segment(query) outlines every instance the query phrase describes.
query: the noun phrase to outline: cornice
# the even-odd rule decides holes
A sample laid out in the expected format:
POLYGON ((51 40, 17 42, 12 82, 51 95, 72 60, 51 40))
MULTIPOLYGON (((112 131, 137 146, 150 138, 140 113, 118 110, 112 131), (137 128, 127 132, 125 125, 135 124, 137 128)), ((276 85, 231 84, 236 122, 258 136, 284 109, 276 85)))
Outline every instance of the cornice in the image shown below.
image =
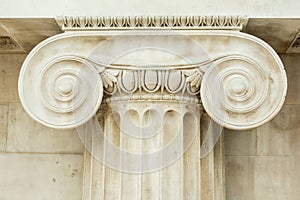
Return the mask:
POLYGON ((56 21, 63 31, 81 31, 85 30, 89 31, 94 30, 114 30, 151 29, 155 30, 159 29, 168 30, 233 30, 240 31, 246 26, 248 22, 248 18, 244 16, 106 16, 108 17, 103 16, 99 17, 95 16, 67 16, 63 17, 57 17, 56 21))

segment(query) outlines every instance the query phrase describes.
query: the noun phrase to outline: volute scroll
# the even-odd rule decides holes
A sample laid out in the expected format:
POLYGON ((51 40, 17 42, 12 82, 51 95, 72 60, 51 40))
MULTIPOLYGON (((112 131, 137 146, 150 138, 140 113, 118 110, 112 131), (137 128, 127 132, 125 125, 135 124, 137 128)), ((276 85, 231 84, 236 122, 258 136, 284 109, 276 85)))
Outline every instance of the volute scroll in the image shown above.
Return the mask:
POLYGON ((212 119, 223 127, 240 130, 258 127, 270 120, 278 113, 284 103, 287 87, 286 73, 283 65, 275 51, 263 41, 253 36, 233 31, 203 31, 175 33, 161 32, 152 35, 145 31, 131 32, 116 37, 116 33, 111 32, 86 32, 82 31, 66 33, 54 36, 37 45, 27 57, 22 67, 19 78, 19 94, 22 105, 30 116, 37 121, 51 128, 75 128, 82 125, 91 119, 96 113, 102 101, 104 93, 115 101, 120 96, 125 99, 134 96, 143 99, 153 96, 163 95, 163 99, 178 100, 191 97, 197 97, 202 103, 203 107, 212 119), (118 57, 117 63, 109 63, 118 57), (161 46, 170 51, 161 51, 161 46))

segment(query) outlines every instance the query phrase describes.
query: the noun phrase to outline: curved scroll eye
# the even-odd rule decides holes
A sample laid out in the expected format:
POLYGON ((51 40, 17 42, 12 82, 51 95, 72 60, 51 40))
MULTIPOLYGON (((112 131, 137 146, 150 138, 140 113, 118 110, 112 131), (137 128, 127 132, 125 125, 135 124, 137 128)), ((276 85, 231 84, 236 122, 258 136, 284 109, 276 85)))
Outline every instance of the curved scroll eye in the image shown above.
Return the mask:
POLYGON ((58 93, 63 96, 64 95, 72 94, 73 88, 74 87, 72 81, 71 81, 67 79, 62 81, 58 83, 57 84, 56 89, 58 93))
POLYGON ((248 90, 248 86, 247 81, 242 78, 236 77, 238 78, 234 78, 230 83, 229 88, 231 94, 237 96, 239 96, 246 93, 248 90))
POLYGON ((32 118, 48 127, 57 128, 74 128, 83 124, 93 117, 101 104, 103 92, 102 82, 100 76, 94 66, 77 57, 67 56, 54 59, 45 66, 41 66, 24 63, 19 78, 19 92, 21 101, 25 109, 32 118))
POLYGON ((287 85, 286 80, 286 76, 282 65, 277 65, 261 66, 254 60, 245 56, 229 56, 219 60, 212 66, 207 71, 204 75, 201 90, 201 97, 203 105, 205 109, 212 119, 222 126, 232 129, 248 129, 257 127, 270 120, 278 113, 282 106, 285 99, 287 85))

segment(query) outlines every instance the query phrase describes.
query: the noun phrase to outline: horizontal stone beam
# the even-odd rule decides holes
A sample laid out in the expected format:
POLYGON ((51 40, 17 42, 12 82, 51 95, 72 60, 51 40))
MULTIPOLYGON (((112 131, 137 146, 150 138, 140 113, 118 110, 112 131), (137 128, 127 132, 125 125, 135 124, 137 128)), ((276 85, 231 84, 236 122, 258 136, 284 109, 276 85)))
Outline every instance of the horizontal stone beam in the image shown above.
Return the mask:
POLYGON ((258 1, 248 0, 241 2, 237 2, 232 0, 228 1, 218 1, 204 0, 200 2, 196 1, 183 1, 179 0, 167 1, 151 0, 153 1, 139 0, 135 0, 121 2, 116 0, 110 0, 98 1, 90 0, 86 1, 62 0, 43 1, 25 0, 2 0, 1 3, 0 12, 2 16, 11 17, 52 17, 64 15, 75 16, 97 16, 100 14, 104 16, 142 15, 199 15, 199 13, 202 15, 247 15, 250 17, 299 17, 299 4, 297 0, 278 1, 262 0, 258 1))

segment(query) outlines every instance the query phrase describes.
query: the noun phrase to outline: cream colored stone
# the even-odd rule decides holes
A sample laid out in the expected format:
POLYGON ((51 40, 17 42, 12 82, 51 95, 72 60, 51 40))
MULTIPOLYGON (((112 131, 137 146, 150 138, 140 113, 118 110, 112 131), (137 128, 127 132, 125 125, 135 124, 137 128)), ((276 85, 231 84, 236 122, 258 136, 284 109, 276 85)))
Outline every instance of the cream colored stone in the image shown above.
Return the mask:
MULTIPOLYGON (((44 125, 53 128, 72 128, 81 126, 83 131, 78 133, 85 142, 85 164, 83 187, 83 199, 101 197, 105 199, 200 199, 225 199, 224 178, 224 147, 223 136, 207 157, 200 162, 200 139, 194 136, 200 134, 200 123, 201 105, 211 118, 221 126, 237 130, 253 128, 268 122, 279 112, 285 98, 286 90, 286 77, 284 68, 278 56, 270 46, 255 37, 235 31, 202 30, 194 31, 180 30, 175 33, 155 31, 160 19, 175 29, 174 17, 152 19, 146 17, 136 18, 132 21, 125 21, 132 27, 147 28, 158 35, 153 35, 146 31, 130 32, 126 35, 113 36, 122 32, 118 28, 127 29, 129 25, 122 23, 129 18, 66 18, 63 23, 67 31, 74 28, 88 29, 102 20, 104 24, 98 29, 111 29, 117 27, 115 31, 69 32, 55 36, 41 43, 29 54, 22 67, 19 80, 19 94, 23 107, 32 118, 44 125), (97 128, 97 120, 93 117, 99 108, 101 100, 106 108, 104 112, 104 132, 97 128), (94 171, 93 167, 96 160, 103 161, 106 166, 94 171), (116 112, 120 120, 119 124, 113 122, 110 112, 116 112), (108 148, 110 140, 115 145, 113 150, 108 148), (106 136, 98 141, 94 136, 106 136), (102 176, 103 180, 98 177, 93 180, 93 176, 102 176), (94 192, 102 192, 102 195, 95 195, 94 192), (102 101, 103 91, 107 94, 102 101), (156 27, 150 26, 151 23, 156 23, 156 27), (199 103, 199 92, 202 104, 199 103), (151 158, 148 154, 156 156, 151 158)), ((18 110, 11 110, 10 114, 9 127, 20 127, 19 121, 24 121, 18 110), (19 115, 21 120, 16 120, 19 115)), ((22 131, 13 129, 9 134, 8 141, 12 143, 12 149, 27 148, 19 144, 19 137, 24 141, 24 136, 14 137, 12 133, 22 131)), ((215 24, 225 23, 225 16, 216 18, 205 18, 205 24, 202 28, 213 28, 215 24)), ((190 27, 189 23, 197 23, 196 18, 180 17, 180 27, 190 27)), ((59 135, 55 135, 56 148, 61 150, 61 144, 72 144, 69 137, 58 141, 59 135)), ((47 140, 46 145, 52 144, 47 133, 40 137, 47 140)), ((217 142, 214 133, 210 133, 212 143, 217 142)), ((231 23, 239 23, 239 18, 231 18, 231 23)), ((50 149, 37 145, 37 149, 50 149)), ((249 151, 253 148, 253 144, 249 144, 249 151)))
POLYGON ((270 122, 257 129, 257 151, 258 155, 269 155, 273 156, 277 155, 296 156, 300 156, 300 134, 299 136, 300 128, 300 105, 285 105, 277 117, 276 117, 270 122))
POLYGON ((254 163, 255 159, 254 157, 244 156, 246 157, 240 156, 226 156, 226 179, 225 177, 226 183, 226 198, 229 200, 251 200, 256 199, 255 196, 255 176, 254 178, 255 172, 255 167, 254 163))
MULTIPOLYGON (((114 169, 100 164, 97 156, 92 157, 87 153, 85 163, 85 173, 84 192, 87 196, 86 197, 110 199, 200 199, 201 168, 200 165, 200 138, 194 135, 199 131, 198 121, 196 115, 189 113, 183 117, 179 110, 173 110, 165 113, 163 109, 180 109, 177 103, 175 104, 167 105, 160 103, 163 115, 158 117, 163 117, 165 123, 163 127, 156 135, 146 139, 141 140, 135 138, 123 129, 118 127, 115 121, 118 117, 113 117, 108 107, 105 122, 105 134, 110 141, 119 148, 129 152, 140 153, 140 160, 132 160, 123 154, 122 161, 122 165, 113 165, 114 169), (167 153, 163 151, 167 144, 171 144, 177 135, 181 138, 174 151, 167 153), (152 153, 157 151, 161 151, 162 157, 158 156, 152 159, 147 158, 146 153, 152 153), (181 156, 183 145, 187 145, 191 142, 183 156, 181 156), (180 157, 170 160, 169 157, 173 154, 180 157), (166 163, 162 166, 159 165, 164 159, 166 163), (184 127, 180 127, 182 122, 184 127), (154 164, 159 164, 156 168, 154 164), (129 171, 133 169, 138 171, 129 171), (189 141, 191 139, 195 140, 189 141)), ((142 122, 146 127, 154 120, 153 115, 154 111, 145 106, 141 106, 141 102, 131 102, 132 106, 135 110, 130 110, 129 115, 122 116, 121 121, 127 117, 131 118, 135 123, 139 123, 139 115, 143 115, 142 122), (146 112, 142 112, 145 108, 146 112)), ((105 148, 108 140, 100 150, 106 156, 105 165, 108 161, 115 160, 116 164, 120 163, 119 158, 113 151, 107 154, 109 149, 105 148)), ((88 140, 94 146, 99 146, 96 140, 92 141, 88 140)), ((122 110, 114 110, 121 112, 122 110)))
POLYGON ((300 61, 300 54, 280 54, 280 56, 285 66, 286 72, 287 70, 288 84, 288 90, 286 99, 285 104, 300 104, 300 77, 300 69, 299 65, 300 61))
POLYGON ((61 153, 83 153, 83 147, 75 129, 67 130, 59 130, 51 129, 40 124, 32 120, 28 115, 23 109, 19 103, 10 103, 9 106, 8 136, 7 137, 7 152, 20 152, 61 153))
POLYGON ((256 129, 247 130, 243 131, 238 131, 227 129, 226 128, 224 132, 225 142, 225 152, 226 156, 235 155, 244 155, 248 156, 252 155, 255 156, 257 152, 256 153, 257 149, 256 142, 257 144, 256 137, 256 129))
POLYGON ((35 46, 42 41, 53 35, 61 33, 60 29, 55 22, 55 20, 50 18, 1 18, 0 23, 14 40, 16 40, 20 45, 25 52, 30 52, 34 46, 35 46))
MULTIPOLYGON (((149 94, 160 91, 164 91, 172 95, 181 93, 193 96, 200 92, 203 107, 213 120, 222 126, 233 129, 247 129, 257 127, 272 119, 281 108, 285 98, 287 86, 284 68, 278 56, 271 47, 259 39, 252 36, 234 31, 211 31, 177 32, 190 36, 185 37, 169 32, 167 36, 163 33, 158 31, 156 36, 149 35, 149 32, 131 32, 127 35, 121 35, 111 38, 116 32, 70 32, 55 36, 41 43, 29 54, 22 67, 19 80, 19 95, 24 108, 33 119, 49 127, 56 128, 72 128, 80 126, 92 118, 101 103, 103 91, 113 96, 112 101, 118 100, 117 91, 128 95, 124 99, 129 98, 128 94, 145 92, 149 94), (177 84, 170 84, 169 80, 173 71, 180 72, 172 82, 177 84), (136 50, 144 45, 147 49, 136 50), (164 53, 156 49, 165 48, 164 53), (115 63, 107 64, 117 58, 115 63), (219 98, 214 98, 214 94, 218 94, 219 98), (173 50, 177 53, 168 53, 173 50), (153 64, 152 57, 156 58, 153 64), (101 73, 101 79, 97 73, 101 73), (112 51, 107 51, 108 47, 112 51)), ((66 24, 75 22, 73 18, 69 22, 67 17, 66 24)), ((79 18, 79 23, 85 23, 85 19, 79 18)), ((139 20, 149 20, 145 16, 139 20)), ((115 18, 105 18, 102 20, 111 20, 115 18)), ((180 17, 181 21, 189 18, 180 17)), ((156 27, 146 27, 150 30, 156 27)))
POLYGON ((50 200, 81 200, 82 186, 82 166, 83 160, 82 155, 36 154, 14 154, 10 153, 8 154, 0 154, 0 171, 1 175, 0 188, 0 199, 11 200, 20 200, 18 199, 27 200, 39 199, 50 200))
POLYGON ((139 30, 145 30, 146 28, 150 28, 170 30, 208 30, 212 29, 225 30, 241 30, 247 25, 248 18, 244 16, 109 16, 89 17, 79 16, 74 17, 68 16, 66 17, 57 17, 56 19, 58 24, 63 31, 102 30, 111 30, 111 27, 118 27, 115 29, 122 30, 132 30, 130 29, 139 30))
MULTIPOLYGON (((104 184, 104 183, 106 179, 114 181, 115 179, 106 178, 107 174, 103 175, 105 172, 104 173, 105 168, 103 164, 97 160, 89 153, 87 149, 86 149, 83 156, 84 156, 84 161, 83 166, 84 164, 83 177, 82 198, 82 199, 93 200, 103 199, 108 198, 115 199, 117 198, 112 198, 105 193, 105 190, 107 190, 107 187, 111 187, 111 189, 116 188, 116 184, 108 185, 104 184)), ((115 191, 108 194, 114 195, 118 195, 117 191, 115 191)))
POLYGON ((141 15, 178 15, 182 14, 189 15, 197 14, 226 15, 247 15, 257 17, 299 17, 299 5, 297 0, 278 1, 260 0, 262 1, 245 0, 242 4, 232 0, 224 1, 216 1, 204 0, 200 2, 190 0, 186 1, 175 0, 171 1, 164 1, 154 0, 150 1, 142 0, 139 1, 133 0, 121 2, 116 0, 95 1, 89 0, 84 2, 67 0, 61 1, 57 0, 49 1, 37 2, 33 0, 23 0, 21 3, 16 0, 2 0, 3 5, 0 9, 1 15, 5 16, 22 17, 43 17, 67 15, 81 16, 90 15, 94 16, 100 14, 104 16, 141 15), (29 5, 34 5, 35 5, 34 9, 29 7, 29 5))
POLYGON ((225 200, 226 198, 225 178, 225 173, 226 175, 225 168, 225 152, 224 139, 224 135, 221 135, 218 142, 217 143, 214 148, 214 193, 214 199, 217 200, 225 200))
POLYGON ((201 199, 223 200, 226 199, 225 182, 225 162, 224 139, 224 135, 222 135, 219 139, 214 148, 208 155, 200 160, 201 162, 201 199))
POLYGON ((18 77, 21 66, 27 54, 0 54, 0 89, 1 93, 0 98, 0 103, 17 102, 19 101, 18 94, 18 77))
POLYGON ((277 53, 285 53, 291 42, 299 30, 300 18, 251 18, 253 19, 249 19, 249 21, 247 25, 243 31, 250 34, 260 38, 269 44, 275 49, 277 53))
POLYGON ((226 156, 226 191, 227 199, 234 200, 249 200, 272 199, 276 200, 287 199, 298 199, 300 195, 299 189, 300 185, 299 181, 300 173, 299 164, 300 166, 300 160, 298 156, 261 156, 257 157, 249 156, 226 156))
POLYGON ((299 118, 300 114, 299 93, 299 55, 293 54, 279 54, 286 68, 288 79, 288 91, 286 100, 286 104, 275 118, 266 124, 256 129, 245 132, 235 131, 225 130, 231 134, 225 134, 226 139, 226 153, 234 156, 226 156, 226 187, 227 199, 233 200, 240 199, 246 200, 261 199, 298 199, 299 195, 299 181, 300 174, 299 167, 299 146, 300 142, 299 133, 299 118), (256 140, 257 142, 256 146, 257 156, 255 154, 254 143, 255 135, 257 136, 256 140), (238 152, 243 152, 242 156, 238 156, 238 152), (227 146, 230 143, 230 147, 227 146))
MULTIPOLYGON (((257 129, 257 152, 260 157, 253 157, 227 156, 226 178, 227 198, 231 199, 298 199, 299 195, 299 180, 300 175, 299 166, 299 146, 300 142, 299 133, 299 115, 300 111, 299 102, 299 81, 298 74, 299 70, 298 66, 299 55, 281 55, 281 57, 286 67, 289 84, 288 95, 287 94, 286 104, 278 115, 270 122, 257 129)), ((233 146, 239 147, 240 143, 234 142, 233 146)))
MULTIPOLYGON (((1 48, 0 52, 6 52, 8 53, 29 51, 42 40, 53 35, 61 33, 60 29, 57 25, 55 21, 55 15, 51 18, 0 18, 0 32, 1 36, 9 36, 20 44, 20 46, 12 49, 5 49, 1 48), (1 29, 1 26, 6 27, 1 29)), ((252 17, 250 16, 248 23, 243 25, 243 27, 240 26, 239 29, 243 28, 243 32, 245 32, 258 37, 262 39, 272 46, 276 51, 278 53, 285 53, 288 47, 291 42, 295 37, 295 35, 299 29, 298 25, 300 20, 299 18, 264 18, 266 17, 260 18, 252 17)), ((222 28, 228 29, 230 26, 230 29, 236 25, 230 25, 222 28)), ((217 24, 213 25, 219 24, 217 20, 212 20, 217 24)), ((75 27, 72 29, 82 29, 79 27, 75 27)), ((230 20, 227 20, 228 25, 231 23, 230 20)), ((89 20, 85 21, 89 24, 91 24, 89 20)), ((200 13, 196 13, 197 16, 200 13)), ((190 26, 185 28, 191 28, 190 26)), ((164 27, 167 29, 170 27, 164 27)))
POLYGON ((6 150, 7 134, 7 130, 8 116, 7 118, 8 112, 8 104, 0 104, 0 152, 5 152, 6 150))

